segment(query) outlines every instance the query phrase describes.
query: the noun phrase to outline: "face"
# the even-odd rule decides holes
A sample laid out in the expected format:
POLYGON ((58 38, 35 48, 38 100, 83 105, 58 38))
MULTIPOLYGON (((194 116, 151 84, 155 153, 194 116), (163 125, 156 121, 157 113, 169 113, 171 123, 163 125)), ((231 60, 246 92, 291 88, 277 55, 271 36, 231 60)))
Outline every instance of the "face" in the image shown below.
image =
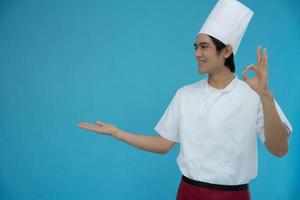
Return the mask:
POLYGON ((217 70, 223 69, 225 59, 223 50, 218 54, 216 50, 216 46, 215 45, 209 36, 205 34, 199 34, 196 40, 195 45, 195 56, 198 63, 198 71, 200 74, 207 73, 212 73, 217 70))

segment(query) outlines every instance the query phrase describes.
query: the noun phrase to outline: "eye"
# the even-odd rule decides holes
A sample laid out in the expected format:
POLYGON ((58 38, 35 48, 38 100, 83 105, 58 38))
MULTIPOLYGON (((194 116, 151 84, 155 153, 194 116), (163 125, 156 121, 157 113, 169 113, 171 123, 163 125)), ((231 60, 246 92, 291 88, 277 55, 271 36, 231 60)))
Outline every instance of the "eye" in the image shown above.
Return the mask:
POLYGON ((198 47, 196 43, 193 44, 195 50, 197 50, 198 47))
POLYGON ((203 50, 204 50, 208 48, 208 45, 206 44, 202 44, 198 45, 195 43, 193 44, 196 51, 199 47, 203 50))

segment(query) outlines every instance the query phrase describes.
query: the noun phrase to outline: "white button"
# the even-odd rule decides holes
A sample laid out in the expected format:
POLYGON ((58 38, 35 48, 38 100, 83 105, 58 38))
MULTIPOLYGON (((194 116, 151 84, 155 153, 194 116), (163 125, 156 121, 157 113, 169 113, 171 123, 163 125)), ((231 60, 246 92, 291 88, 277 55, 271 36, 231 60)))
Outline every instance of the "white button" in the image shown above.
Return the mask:
POLYGON ((226 120, 224 124, 225 126, 225 128, 230 129, 231 129, 233 125, 228 121, 226 120))
POLYGON ((200 144, 204 144, 205 142, 205 140, 201 139, 198 141, 200 144))

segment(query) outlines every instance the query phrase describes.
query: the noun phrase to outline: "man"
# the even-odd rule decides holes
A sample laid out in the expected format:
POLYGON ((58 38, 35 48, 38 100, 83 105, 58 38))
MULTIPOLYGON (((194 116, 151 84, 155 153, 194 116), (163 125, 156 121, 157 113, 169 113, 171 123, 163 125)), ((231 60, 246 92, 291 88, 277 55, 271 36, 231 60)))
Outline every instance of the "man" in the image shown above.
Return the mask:
POLYGON ((288 136, 292 131, 292 127, 274 98, 268 86, 268 59, 266 49, 257 48, 257 65, 250 65, 246 67, 242 74, 244 81, 239 80, 235 73, 234 57, 247 26, 253 14, 251 10, 236 0, 220 0, 214 8, 198 34, 195 44, 195 56, 199 64, 198 73, 207 73, 208 77, 195 83, 184 86, 178 90, 155 128, 159 135, 155 136, 146 136, 129 133, 119 129, 113 125, 98 121, 94 125, 80 122, 79 127, 99 133, 110 135, 138 148, 148 151, 164 154, 170 150, 175 143, 180 143, 180 152, 177 159, 178 165, 183 175, 177 193, 177 200, 209 199, 232 200, 250 200, 250 194, 248 187, 249 181, 257 176, 257 146, 256 141, 257 135, 272 154, 282 158, 288 151, 288 136), (255 72, 254 78, 248 78, 247 73, 250 69, 255 72))

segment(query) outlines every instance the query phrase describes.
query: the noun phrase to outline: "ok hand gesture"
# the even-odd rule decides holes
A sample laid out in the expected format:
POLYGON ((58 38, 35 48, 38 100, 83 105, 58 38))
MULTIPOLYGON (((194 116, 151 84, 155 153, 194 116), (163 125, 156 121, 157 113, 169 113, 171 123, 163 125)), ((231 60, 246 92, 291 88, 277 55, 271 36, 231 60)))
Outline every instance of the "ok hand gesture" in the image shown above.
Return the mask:
POLYGON ((257 47, 257 66, 256 66, 252 64, 246 67, 242 74, 244 81, 255 91, 261 96, 262 95, 269 92, 268 83, 268 58, 266 50, 266 48, 263 49, 263 53, 261 55, 261 47, 257 47), (255 76, 252 78, 247 77, 247 73, 250 69, 254 71, 255 72, 255 76))

